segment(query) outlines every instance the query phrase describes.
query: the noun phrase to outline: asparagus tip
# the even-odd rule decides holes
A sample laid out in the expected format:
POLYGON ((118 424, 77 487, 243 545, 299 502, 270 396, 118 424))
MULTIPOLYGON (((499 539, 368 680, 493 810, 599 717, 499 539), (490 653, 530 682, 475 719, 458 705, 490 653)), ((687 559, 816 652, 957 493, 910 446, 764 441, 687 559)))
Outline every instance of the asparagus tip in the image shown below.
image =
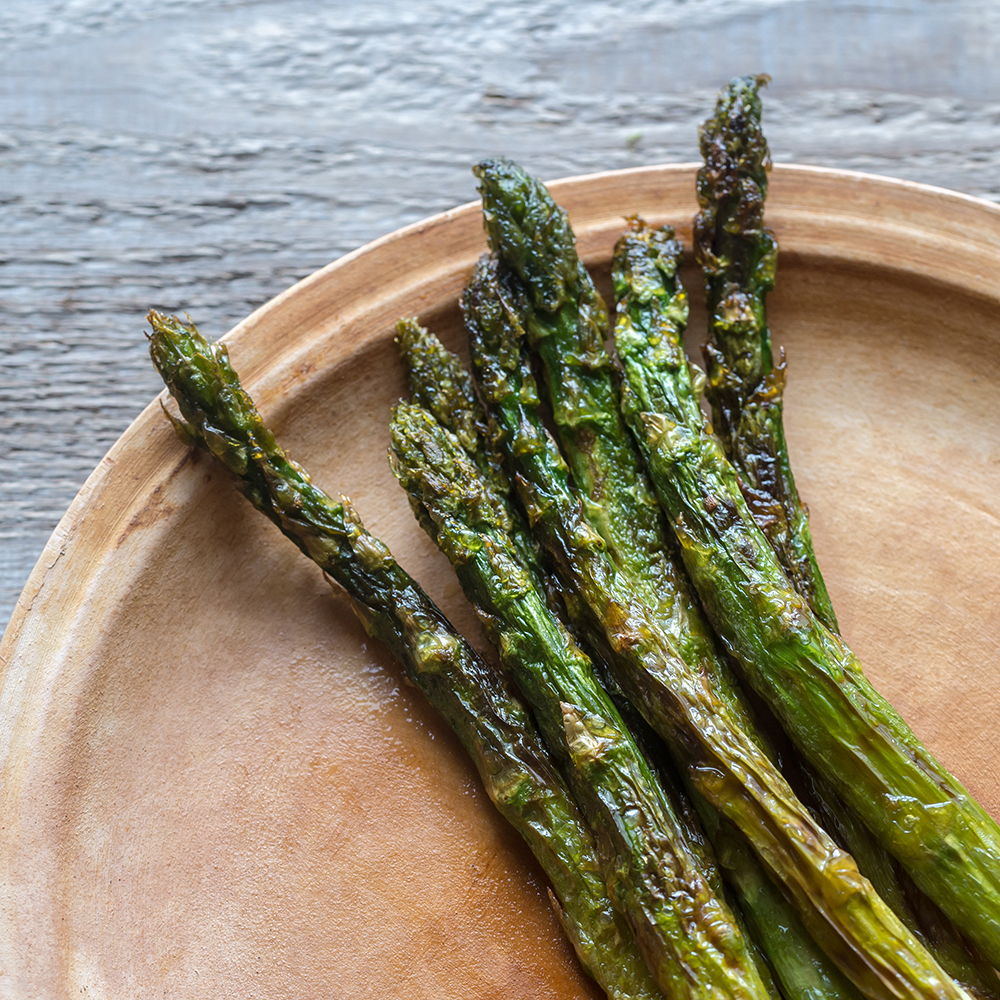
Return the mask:
POLYGON ((394 339, 401 355, 404 359, 427 338, 428 331, 421 325, 416 317, 402 317, 397 322, 395 327, 396 335, 394 339))

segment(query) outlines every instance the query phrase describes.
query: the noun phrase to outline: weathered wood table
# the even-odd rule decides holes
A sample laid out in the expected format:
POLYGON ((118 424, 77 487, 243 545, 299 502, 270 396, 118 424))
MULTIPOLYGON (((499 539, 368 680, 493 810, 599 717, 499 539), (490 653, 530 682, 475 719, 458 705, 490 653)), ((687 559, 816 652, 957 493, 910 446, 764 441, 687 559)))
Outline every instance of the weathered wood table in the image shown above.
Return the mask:
POLYGON ((795 0, 658 0, 611 5, 600 0, 488 3, 483 0, 317 4, 300 0, 6 0, 0 13, 0 337, 0 624, 4 624, 44 542, 93 466, 160 386, 146 355, 143 317, 148 306, 189 311, 206 333, 216 337, 269 297, 330 260, 392 229, 475 197, 469 166, 483 155, 506 153, 546 177, 697 157, 696 127, 729 75, 766 70, 774 77, 766 98, 766 125, 775 160, 853 167, 1000 198, 1000 7, 990 2, 795 0))

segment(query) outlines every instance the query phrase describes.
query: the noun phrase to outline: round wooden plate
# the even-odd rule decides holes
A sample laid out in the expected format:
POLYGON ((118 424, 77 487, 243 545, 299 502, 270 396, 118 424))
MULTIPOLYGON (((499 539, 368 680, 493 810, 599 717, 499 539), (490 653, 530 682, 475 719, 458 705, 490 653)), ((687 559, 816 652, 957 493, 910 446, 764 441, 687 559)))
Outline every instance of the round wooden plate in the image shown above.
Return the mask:
MULTIPOLYGON (((305 558, 237 495, 226 475, 179 444, 154 401, 97 467, 45 548, 0 645, 0 895, 0 996, 366 997, 597 997, 563 942, 534 861, 496 815, 451 734, 305 558)), ((958 194, 868 176, 800 167, 777 167, 766 213, 783 247, 778 286, 769 303, 775 341, 789 350, 786 425, 798 481, 812 508, 815 543, 846 635, 879 688, 994 815, 1000 815, 1000 664, 1000 208, 958 194)), ((227 336, 234 363, 283 443, 329 492, 351 494, 365 521, 479 645, 483 641, 445 561, 417 528, 386 463, 388 409, 404 388, 391 336, 398 316, 416 314, 452 347, 462 344, 456 297, 484 243, 478 206, 468 205, 386 237, 312 275, 250 316, 227 336)), ((695 168, 681 165, 595 175, 553 183, 604 292, 612 248, 629 212, 674 224, 689 245, 695 168)), ((691 345, 695 353, 705 328, 697 273, 684 274, 694 302, 691 345)))

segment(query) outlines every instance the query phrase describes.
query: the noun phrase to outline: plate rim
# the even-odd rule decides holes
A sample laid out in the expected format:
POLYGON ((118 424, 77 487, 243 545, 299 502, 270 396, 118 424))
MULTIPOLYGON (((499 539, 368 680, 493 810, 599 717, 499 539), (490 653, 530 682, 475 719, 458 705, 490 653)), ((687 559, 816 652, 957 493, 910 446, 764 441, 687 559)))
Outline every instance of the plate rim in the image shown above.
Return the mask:
MULTIPOLYGON (((118 453, 149 424, 151 418, 168 396, 163 389, 142 410, 115 441, 87 478, 56 525, 36 561, 17 600, 0 641, 0 766, 4 759, 3 693, 8 672, 15 659, 19 641, 36 598, 47 582, 49 573, 58 561, 67 538, 79 528, 86 516, 89 502, 118 453)), ((333 272, 349 267, 359 260, 401 240, 447 224, 479 211, 479 201, 469 201, 387 233, 339 257, 294 283, 258 307, 228 330, 220 339, 231 347, 251 335, 254 328, 271 313, 333 272)), ((799 177, 872 186, 901 195, 914 195, 933 200, 942 199, 978 212, 985 211, 1000 225, 1000 205, 983 198, 934 185, 861 171, 804 164, 774 164, 771 181, 799 177)), ((696 171, 701 163, 693 162, 646 165, 637 167, 570 175, 546 182, 559 201, 559 194, 579 186, 646 176, 683 175, 696 171)), ((253 382, 252 373, 245 381, 253 382)))
MULTIPOLYGON (((11 670, 15 667, 36 599, 47 584, 59 585, 58 574, 53 582, 49 580, 70 538, 83 528, 94 498, 120 453, 159 419, 159 410, 168 397, 162 389, 127 426, 88 476, 47 540, 23 587, 0 640, 0 769, 4 764, 9 743, 6 706, 11 670)), ((255 329, 274 312, 328 277, 396 243, 463 220, 480 211, 480 201, 470 201, 393 230, 333 260, 272 297, 233 326, 220 338, 230 349, 251 340, 255 329)), ((943 201, 992 218, 997 227, 998 248, 1000 252, 1000 205, 983 198, 933 185, 861 171, 802 164, 775 164, 771 176, 771 189, 778 183, 817 180, 827 184, 850 184, 904 198, 913 197, 930 202, 943 201)), ((658 164, 565 176, 546 182, 558 200, 577 191, 607 183, 617 184, 630 178, 680 177, 695 174, 701 163, 693 162, 658 164)), ((252 386, 257 371, 246 371, 243 381, 252 386)))

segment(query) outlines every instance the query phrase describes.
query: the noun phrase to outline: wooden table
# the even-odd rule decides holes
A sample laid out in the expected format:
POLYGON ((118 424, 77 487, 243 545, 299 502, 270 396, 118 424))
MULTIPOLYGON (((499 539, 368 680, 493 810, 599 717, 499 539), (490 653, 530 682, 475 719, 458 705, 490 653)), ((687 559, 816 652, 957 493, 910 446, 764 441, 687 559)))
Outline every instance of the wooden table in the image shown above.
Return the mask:
POLYGON ((768 70, 775 80, 766 95, 766 126, 775 160, 852 167, 1000 198, 1000 7, 992 3, 712 0, 611 4, 590 0, 341 3, 324 5, 296 0, 80 0, 4 0, 0 21, 0 421, 6 446, 0 454, 0 623, 5 622, 43 544, 91 469, 160 386, 146 356, 143 317, 147 307, 189 311, 206 333, 216 337, 268 298, 325 263, 392 229, 475 197, 470 165, 483 155, 506 154, 548 177, 650 163, 696 159, 696 125, 710 110, 716 89, 732 74, 768 70))

